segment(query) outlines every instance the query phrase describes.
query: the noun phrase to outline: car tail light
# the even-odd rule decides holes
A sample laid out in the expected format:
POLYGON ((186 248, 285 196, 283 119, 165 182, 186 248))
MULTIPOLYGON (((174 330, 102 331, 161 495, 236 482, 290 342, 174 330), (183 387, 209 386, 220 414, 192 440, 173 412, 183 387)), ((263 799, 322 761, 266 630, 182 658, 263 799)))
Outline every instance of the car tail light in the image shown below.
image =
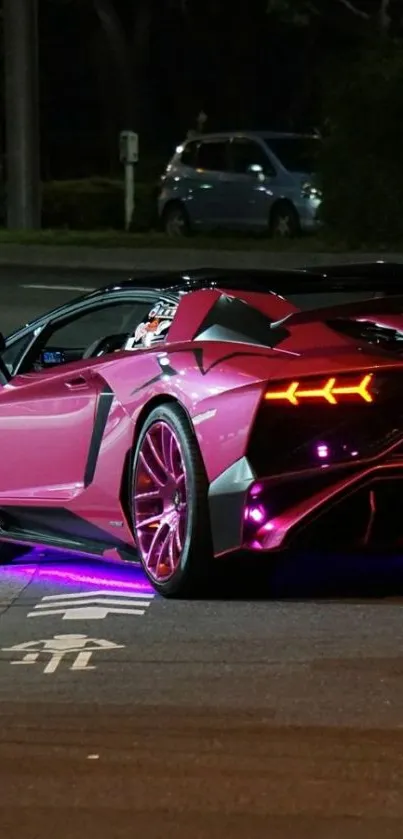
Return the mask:
POLYGON ((296 406, 310 402, 317 402, 335 405, 348 400, 357 402, 372 403, 374 399, 374 394, 371 388, 373 378, 373 374, 355 374, 354 376, 344 377, 346 376, 297 380, 282 383, 275 387, 270 387, 263 396, 266 401, 275 401, 296 406))
POLYGON ((312 198, 321 199, 322 195, 321 190, 316 187, 309 182, 305 181, 301 184, 301 193, 302 197, 307 198, 312 198))

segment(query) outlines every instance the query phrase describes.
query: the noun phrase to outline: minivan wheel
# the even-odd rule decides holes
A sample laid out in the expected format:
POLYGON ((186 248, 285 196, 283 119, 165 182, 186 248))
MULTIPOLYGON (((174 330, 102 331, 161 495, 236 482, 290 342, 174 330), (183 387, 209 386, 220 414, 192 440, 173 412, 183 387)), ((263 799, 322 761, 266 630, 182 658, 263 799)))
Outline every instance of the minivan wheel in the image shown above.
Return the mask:
POLYGON ((270 218, 270 232, 272 236, 280 238, 292 238, 296 236, 300 233, 300 225, 298 213, 290 202, 284 201, 285 202, 280 202, 273 207, 270 218))
POLYGON ((187 236, 190 232, 190 225, 187 213, 184 207, 179 203, 174 203, 167 206, 163 215, 163 229, 167 235, 173 238, 187 236))

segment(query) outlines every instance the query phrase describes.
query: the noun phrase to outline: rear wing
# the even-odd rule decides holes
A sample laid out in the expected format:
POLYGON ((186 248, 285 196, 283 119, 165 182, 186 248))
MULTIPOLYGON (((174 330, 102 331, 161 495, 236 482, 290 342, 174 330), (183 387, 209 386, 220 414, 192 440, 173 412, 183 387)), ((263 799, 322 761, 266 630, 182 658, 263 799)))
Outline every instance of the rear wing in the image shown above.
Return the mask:
POLYGON ((364 318, 370 315, 395 314, 403 314, 403 294, 393 296, 384 296, 356 302, 342 304, 335 306, 330 306, 296 313, 288 316, 272 324, 270 328, 275 328, 306 324, 316 322, 321 322, 336 318, 350 318, 357 319, 364 318))
POLYGON ((307 282, 301 282, 300 290, 303 294, 320 290, 357 293, 367 293, 373 296, 398 295, 403 294, 403 262, 385 262, 380 260, 370 263, 351 263, 323 266, 314 266, 306 267, 303 271, 307 282))

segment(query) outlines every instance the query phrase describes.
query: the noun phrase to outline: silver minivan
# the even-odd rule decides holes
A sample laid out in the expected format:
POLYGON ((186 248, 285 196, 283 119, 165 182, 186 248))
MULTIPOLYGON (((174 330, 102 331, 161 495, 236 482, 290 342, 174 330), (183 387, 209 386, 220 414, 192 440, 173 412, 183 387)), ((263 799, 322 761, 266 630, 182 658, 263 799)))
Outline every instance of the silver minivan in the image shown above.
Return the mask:
POLYGON ((262 232, 284 237, 294 236, 303 231, 315 231, 319 225, 318 212, 321 201, 320 191, 315 185, 316 160, 320 149, 320 139, 316 135, 267 132, 231 132, 199 135, 190 138, 177 148, 162 177, 158 201, 158 214, 164 230, 171 236, 180 236, 193 232, 217 229, 262 232))

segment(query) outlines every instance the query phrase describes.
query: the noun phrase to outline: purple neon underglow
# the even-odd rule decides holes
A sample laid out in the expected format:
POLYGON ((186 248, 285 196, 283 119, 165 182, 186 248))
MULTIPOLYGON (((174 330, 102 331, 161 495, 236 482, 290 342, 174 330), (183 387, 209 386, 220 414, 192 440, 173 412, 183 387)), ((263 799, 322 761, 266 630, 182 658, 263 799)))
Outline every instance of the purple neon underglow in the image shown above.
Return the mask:
POLYGON ((136 592, 153 592, 153 588, 143 580, 137 580, 127 581, 120 579, 116 579, 112 574, 104 575, 87 574, 80 572, 75 572, 64 568, 62 569, 48 569, 39 571, 39 576, 42 578, 46 576, 52 579, 59 579, 63 581, 91 585, 102 588, 104 586, 109 589, 114 588, 121 590, 124 589, 136 592))
POLYGON ((84 561, 79 563, 66 560, 60 561, 47 559, 43 561, 35 550, 28 555, 26 560, 17 562, 7 567, 8 576, 22 577, 31 576, 34 572, 36 582, 45 584, 59 582, 61 586, 71 585, 73 588, 77 586, 86 585, 99 589, 104 588, 108 590, 112 589, 129 591, 134 593, 153 593, 153 589, 146 579, 144 573, 137 567, 131 567, 130 569, 120 568, 115 565, 110 566, 104 561, 100 563, 84 561))

